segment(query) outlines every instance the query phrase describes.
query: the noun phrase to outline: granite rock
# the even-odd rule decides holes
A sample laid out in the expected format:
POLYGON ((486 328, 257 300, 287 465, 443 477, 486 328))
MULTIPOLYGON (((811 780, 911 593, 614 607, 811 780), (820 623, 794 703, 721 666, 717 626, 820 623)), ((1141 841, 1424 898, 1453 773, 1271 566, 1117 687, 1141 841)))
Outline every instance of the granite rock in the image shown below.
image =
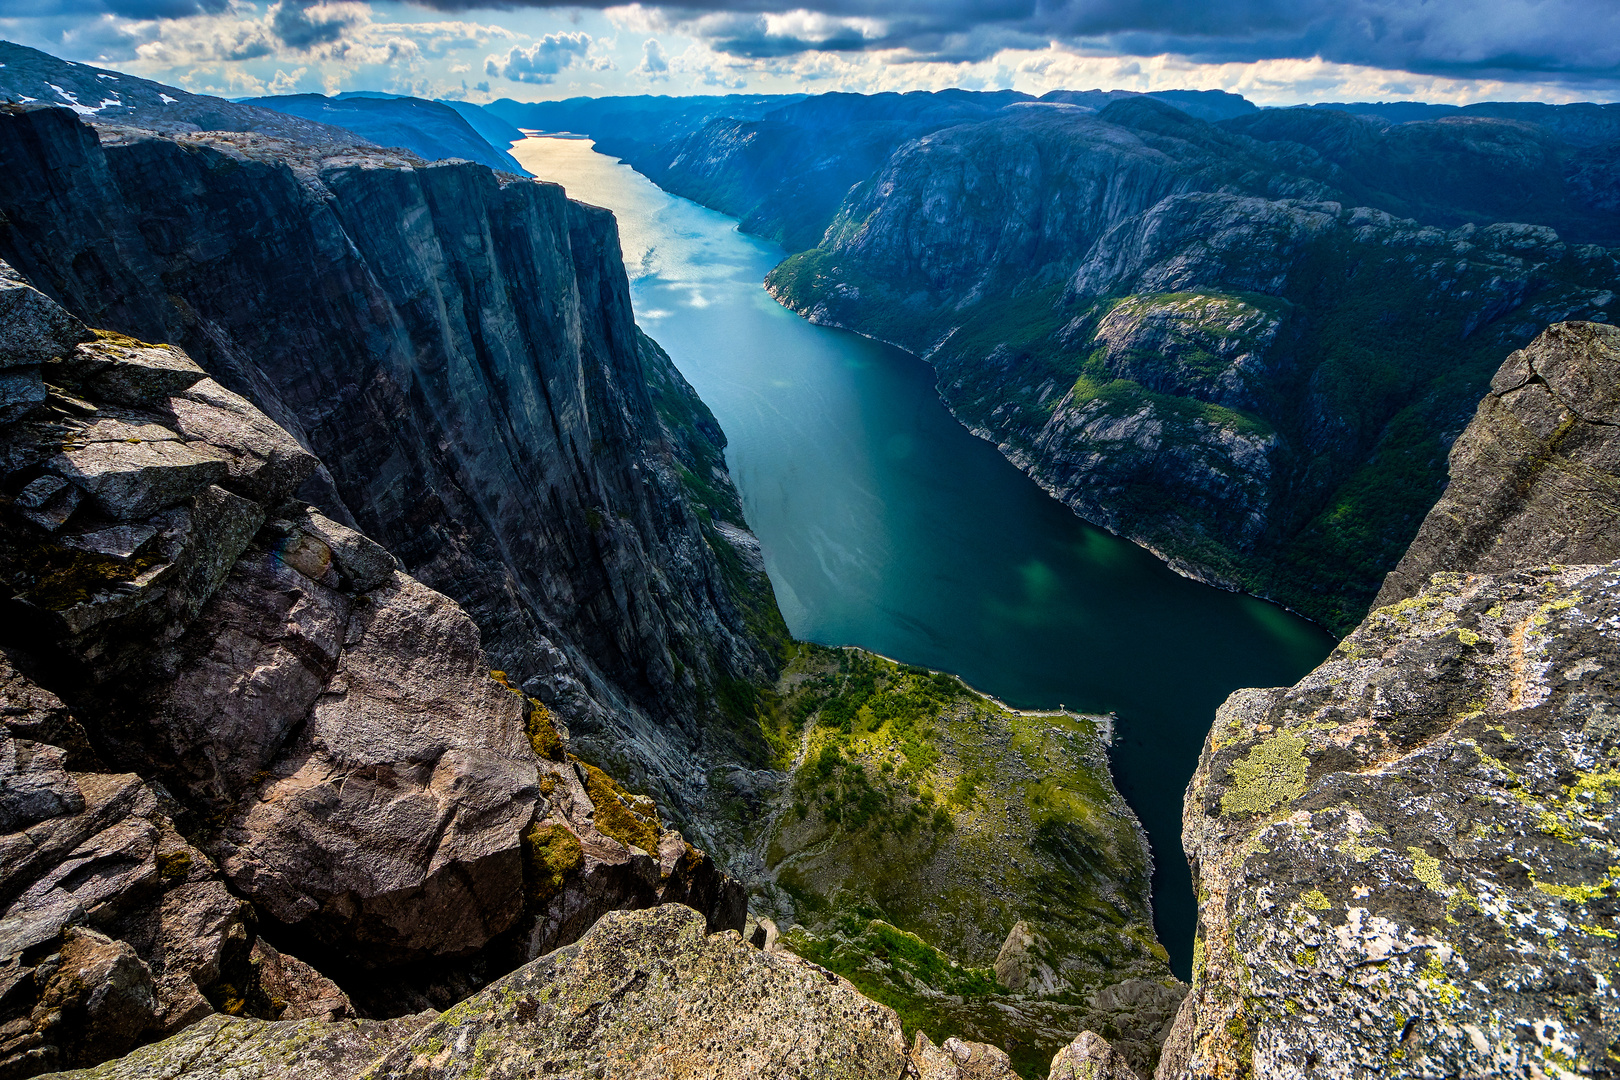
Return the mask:
POLYGON ((1616 509, 1620 507, 1620 328, 1598 323, 1555 324, 1504 362, 1473 420, 1453 444, 1450 457, 1451 482, 1377 596, 1377 607, 1413 597, 1436 571, 1492 572, 1541 563, 1585 564, 1620 559, 1620 529, 1616 529, 1616 509))
POLYGON ((849 982, 783 952, 765 953, 746 945, 735 932, 707 935, 702 917, 682 906, 672 905, 641 912, 614 912, 603 917, 581 941, 531 963, 454 1008, 384 1058, 373 1074, 377 1080, 421 1080, 479 1075, 493 1078, 528 1076, 538 1067, 630 1078, 738 1078, 775 1075, 894 1078, 906 1067, 907 1051, 894 1013, 860 995, 849 982))
POLYGON ((1048 1080, 1137 1080, 1137 1075, 1130 1067, 1125 1058, 1100 1036, 1085 1030, 1055 1056, 1050 1068, 1048 1080))

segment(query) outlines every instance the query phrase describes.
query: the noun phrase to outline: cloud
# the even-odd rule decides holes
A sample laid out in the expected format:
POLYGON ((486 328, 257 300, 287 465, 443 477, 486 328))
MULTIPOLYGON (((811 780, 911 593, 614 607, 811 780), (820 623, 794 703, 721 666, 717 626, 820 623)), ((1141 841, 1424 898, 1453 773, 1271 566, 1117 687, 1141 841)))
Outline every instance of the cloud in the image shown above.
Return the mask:
POLYGON ((494 55, 487 57, 485 63, 485 74, 492 76, 498 75, 512 81, 535 84, 549 84, 564 69, 587 60, 593 40, 589 34, 582 32, 564 32, 545 35, 527 49, 517 46, 511 47, 504 58, 494 55))
POLYGON ((649 38, 643 43, 643 57, 639 66, 635 69, 638 73, 654 78, 667 78, 669 67, 669 58, 658 40, 649 38))
POLYGON ((321 0, 281 0, 269 8, 270 26, 281 42, 293 49, 304 50, 338 41, 350 28, 369 18, 369 11, 364 5, 351 3, 328 3, 321 0))
MULTIPOLYGON (((497 0, 511 6, 561 9, 602 8, 615 22, 645 32, 680 31, 721 52, 752 59, 805 52, 885 52, 904 62, 979 62, 1007 49, 1037 50, 1053 42, 1094 54, 1173 55, 1204 62, 1309 59, 1430 74, 1531 78, 1552 73, 1620 80, 1620 5, 1610 0, 1103 0, 816 0, 791 10, 769 0, 687 0, 665 7, 639 4, 615 5, 603 0, 497 0)), ((415 0, 445 10, 488 6, 491 0, 415 0)))

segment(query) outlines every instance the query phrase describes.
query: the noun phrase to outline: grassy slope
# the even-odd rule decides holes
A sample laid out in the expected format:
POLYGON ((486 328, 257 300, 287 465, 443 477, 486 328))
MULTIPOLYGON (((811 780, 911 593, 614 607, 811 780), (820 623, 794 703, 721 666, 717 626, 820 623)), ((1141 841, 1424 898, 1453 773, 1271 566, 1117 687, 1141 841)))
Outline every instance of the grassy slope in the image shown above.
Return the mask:
POLYGON ((1144 837, 1113 785, 1094 719, 1063 714, 1017 714, 969 690, 953 677, 895 664, 859 650, 800 645, 775 693, 760 696, 757 711, 790 781, 768 810, 756 843, 764 869, 754 906, 800 924, 787 935, 789 947, 837 971, 900 1013, 908 1031, 921 1028, 937 1041, 956 1034, 1006 1047, 1027 1076, 1042 1075, 1056 1049, 1084 1027, 1085 1002, 1096 989, 1129 978, 1169 980, 1166 954, 1153 935, 1147 898, 1150 868, 1144 837), (1024 1002, 998 983, 992 965, 1008 931, 1022 918, 1044 936, 1066 990, 1041 1002, 1024 1002))

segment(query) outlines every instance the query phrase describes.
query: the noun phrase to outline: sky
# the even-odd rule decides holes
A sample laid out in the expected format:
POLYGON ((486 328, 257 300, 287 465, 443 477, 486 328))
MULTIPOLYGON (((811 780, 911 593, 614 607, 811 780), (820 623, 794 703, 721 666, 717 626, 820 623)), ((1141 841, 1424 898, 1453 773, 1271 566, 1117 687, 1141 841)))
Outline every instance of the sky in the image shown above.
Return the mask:
POLYGON ((222 96, 374 90, 483 103, 503 96, 525 101, 624 94, 762 93, 1007 88, 1038 94, 1053 89, 1223 89, 1267 106, 1322 101, 1419 100, 1460 104, 1481 100, 1620 101, 1620 0, 812 0, 804 7, 781 7, 767 0, 694 0, 690 3, 563 6, 540 0, 416 0, 0 0, 0 37, 70 58, 222 96))

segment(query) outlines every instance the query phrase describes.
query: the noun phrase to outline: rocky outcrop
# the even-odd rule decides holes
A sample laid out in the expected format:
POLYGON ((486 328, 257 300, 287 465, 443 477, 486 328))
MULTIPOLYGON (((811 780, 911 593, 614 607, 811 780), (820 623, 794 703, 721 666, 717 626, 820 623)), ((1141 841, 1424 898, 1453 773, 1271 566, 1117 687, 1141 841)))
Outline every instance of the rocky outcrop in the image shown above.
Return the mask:
POLYGON ((1092 1032, 1088 1031, 1082 1033, 1056 1055, 1050 1069, 1049 1080, 1136 1080, 1137 1075, 1130 1067, 1128 1062, 1104 1039, 1092 1032))
MULTIPOLYGON (((757 756, 757 736, 717 707, 718 687, 767 679, 775 663, 765 636, 781 626, 763 573, 749 573, 726 536, 748 537, 739 511, 726 518, 730 533, 701 520, 691 489, 731 491, 729 478, 706 469, 689 484, 678 448, 710 439, 701 423, 689 437, 663 418, 708 415, 668 360, 635 329, 612 215, 568 201, 559 187, 498 175, 469 162, 425 166, 411 154, 291 142, 246 131, 159 135, 125 126, 88 127, 66 111, 34 105, 0 111, 0 164, 7 172, 0 254, 77 316, 142 340, 176 342, 219 386, 251 402, 317 464, 300 494, 332 522, 361 530, 399 558, 408 572, 468 611, 496 668, 570 727, 577 747, 648 792, 700 839, 709 763, 757 756)), ((201 454, 202 432, 182 446, 153 443, 143 455, 201 454)), ((104 501, 115 497, 119 474, 109 474, 104 501)), ((199 478, 218 466, 192 462, 199 478)))
POLYGON ((1604 417, 1613 393, 1608 327, 1556 326, 1506 363, 1452 458, 1454 502, 1436 509, 1424 533, 1440 537, 1458 521, 1460 544, 1417 552, 1430 580, 1406 599, 1374 610, 1321 667, 1292 688, 1239 691, 1219 711, 1186 799, 1184 839, 1201 899, 1194 983, 1157 1068, 1160 1080, 1237 1075, 1369 1076, 1395 1068, 1416 1075, 1610 1075, 1619 1031, 1611 979, 1620 927, 1613 876, 1617 671, 1620 658, 1620 564, 1535 565, 1561 551, 1597 554, 1584 539, 1613 533, 1615 505, 1559 478, 1571 472, 1611 486, 1616 472, 1607 428, 1597 424, 1547 453, 1546 431, 1604 417), (1524 564, 1505 567, 1521 544, 1524 564))
POLYGON ((88 330, 0 264, 0 353, 34 361, 45 393, 30 411, 0 426, 0 569, 8 590, 0 680, 0 1075, 15 1077, 96 1062, 215 1013, 333 1018, 355 1007, 392 1014, 451 1001, 516 965, 577 938, 605 910, 679 901, 714 928, 743 926, 744 894, 708 857, 662 826, 655 806, 570 754, 567 734, 543 705, 492 674, 473 621, 456 603, 401 572, 382 546, 291 498, 318 462, 254 406, 215 383, 180 349, 88 330))
MULTIPOLYGON (((848 982, 788 953, 756 951, 733 933, 707 935, 703 919, 684 907, 606 915, 581 941, 533 962, 438 1017, 394 1021, 390 1025, 212 1019, 176 1037, 81 1076, 109 1080, 161 1075, 173 1078, 229 1075, 268 1080, 312 1074, 337 1080, 363 1075, 376 1078, 529 1077, 537 1070, 625 1078, 718 1078, 790 1075, 891 1080, 905 1072, 910 1057, 895 1013, 862 997, 848 982)), ((929 1077, 1004 1077, 1011 1072, 924 1072, 929 1077)), ((999 1052, 974 1044, 968 1054, 983 1057, 999 1052)))
MULTIPOLYGON (((439 1016, 427 1012, 386 1022, 208 1018, 174 1037, 93 1069, 67 1074, 76 1080, 187 1080, 228 1075, 247 1080, 287 1080, 310 1076, 325 1080, 449 1080, 456 1077, 529 1077, 539 1073, 683 1080, 793 1076, 936 1080, 1015 1080, 1009 1056, 993 1046, 951 1038, 938 1045, 918 1031, 908 1047, 895 1012, 861 996, 849 982, 790 953, 752 948, 734 932, 707 933, 702 918, 685 907, 671 906, 647 911, 610 913, 577 943, 534 961, 439 1016)), ((1099 1036, 1086 1031, 1060 1052, 1051 1067, 1051 1080, 1135 1080, 1136 1076, 1099 1036)))
POLYGON ((1478 413, 1453 446, 1450 460, 1451 482, 1378 595, 1377 607, 1411 598, 1436 571, 1493 572, 1542 563, 1589 564, 1620 559, 1620 530, 1615 527, 1620 495, 1620 328, 1592 322, 1554 325, 1528 347, 1511 355, 1495 377, 1478 413))

